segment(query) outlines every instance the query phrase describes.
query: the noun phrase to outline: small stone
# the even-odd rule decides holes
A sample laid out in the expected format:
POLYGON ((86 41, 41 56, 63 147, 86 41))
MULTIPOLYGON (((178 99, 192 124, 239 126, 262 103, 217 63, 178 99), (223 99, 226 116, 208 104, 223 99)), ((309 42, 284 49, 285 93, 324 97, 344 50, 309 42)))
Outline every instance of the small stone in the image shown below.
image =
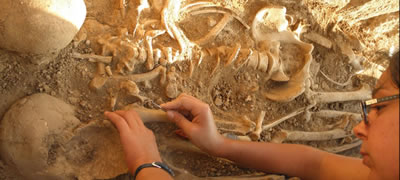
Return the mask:
POLYGON ((79 99, 75 97, 69 97, 68 100, 71 104, 77 104, 79 101, 79 99))
POLYGON ((0 71, 1 73, 4 69, 5 71, 6 66, 5 65, 0 63, 0 71))
POLYGON ((215 105, 217 106, 221 106, 223 104, 222 100, 220 96, 217 96, 215 100, 215 105))
POLYGON ((85 44, 88 46, 90 46, 91 42, 90 40, 86 40, 85 44))
POLYGON ((253 100, 252 99, 250 95, 248 95, 245 100, 245 102, 249 102, 253 100))

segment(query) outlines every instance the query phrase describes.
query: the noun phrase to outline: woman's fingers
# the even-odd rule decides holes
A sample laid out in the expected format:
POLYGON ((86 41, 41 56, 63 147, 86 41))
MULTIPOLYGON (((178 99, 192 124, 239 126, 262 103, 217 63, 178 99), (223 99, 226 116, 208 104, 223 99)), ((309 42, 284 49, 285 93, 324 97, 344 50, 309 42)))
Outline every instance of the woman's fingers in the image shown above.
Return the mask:
POLYGON ((125 111, 115 111, 115 113, 116 113, 125 119, 125 120, 131 129, 132 128, 140 127, 144 126, 144 125, 140 117, 137 113, 137 112, 132 109, 131 110, 125 111))
POLYGON ((161 105, 162 108, 168 110, 186 110, 191 112, 194 116, 198 115, 201 111, 201 106, 202 102, 199 100, 191 96, 181 93, 178 98, 172 101, 161 105))
POLYGON ((114 112, 110 112, 106 111, 104 114, 107 118, 111 120, 111 121, 117 128, 120 133, 129 131, 129 126, 128 124, 123 117, 118 114, 114 112))

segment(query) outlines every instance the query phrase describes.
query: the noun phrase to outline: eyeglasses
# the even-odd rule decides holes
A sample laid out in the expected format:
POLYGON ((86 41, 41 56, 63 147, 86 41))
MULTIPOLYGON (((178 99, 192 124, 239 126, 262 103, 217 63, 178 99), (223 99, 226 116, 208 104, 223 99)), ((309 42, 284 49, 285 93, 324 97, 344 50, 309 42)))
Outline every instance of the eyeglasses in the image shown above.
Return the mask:
POLYGON ((369 123, 367 116, 371 109, 371 105, 372 105, 383 102, 393 100, 400 97, 400 94, 396 94, 398 95, 388 96, 376 99, 372 99, 360 102, 360 105, 362 109, 362 113, 361 113, 363 120, 366 125, 370 124, 369 123))

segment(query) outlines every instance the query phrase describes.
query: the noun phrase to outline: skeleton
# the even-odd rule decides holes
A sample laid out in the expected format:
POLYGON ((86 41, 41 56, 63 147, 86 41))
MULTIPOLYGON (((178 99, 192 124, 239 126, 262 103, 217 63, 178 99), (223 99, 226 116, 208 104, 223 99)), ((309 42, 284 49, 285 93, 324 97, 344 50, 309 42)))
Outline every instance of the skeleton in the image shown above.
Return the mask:
MULTIPOLYGON (((98 64, 98 70, 90 85, 91 89, 99 89, 108 81, 120 81, 119 89, 124 89, 129 95, 137 97, 142 103, 149 99, 139 95, 139 89, 136 83, 143 82, 147 84, 155 78, 160 77, 159 83, 164 87, 167 98, 175 98, 178 94, 178 74, 174 66, 175 62, 189 60, 189 77, 192 77, 194 70, 202 64, 207 56, 215 57, 215 64, 210 73, 210 88, 220 77, 217 70, 221 68, 238 70, 242 68, 250 68, 266 74, 262 77, 264 82, 269 81, 282 82, 279 86, 261 93, 269 100, 280 102, 289 102, 303 94, 309 104, 266 124, 264 119, 268 111, 261 111, 255 123, 245 116, 240 118, 232 117, 227 119, 237 119, 233 121, 224 120, 220 117, 215 117, 215 122, 219 131, 226 137, 249 141, 260 141, 261 134, 266 131, 270 132, 277 129, 277 125, 301 115, 309 122, 316 118, 348 117, 360 122, 360 115, 355 113, 326 110, 311 112, 312 108, 319 104, 360 100, 370 97, 370 88, 363 85, 361 89, 350 92, 317 92, 312 89, 313 85, 310 69, 312 58, 313 45, 300 41, 300 35, 304 26, 300 24, 293 32, 288 26, 294 22, 292 17, 286 14, 286 8, 276 6, 263 8, 257 13, 250 28, 233 10, 208 2, 197 2, 181 7, 181 2, 177 0, 167 0, 163 3, 157 2, 157 7, 152 8, 161 13, 161 19, 152 19, 141 22, 140 12, 150 8, 148 1, 142 1, 138 9, 138 20, 131 35, 123 28, 118 36, 104 36, 97 41, 102 47, 100 54, 108 58, 112 56, 112 61, 106 62, 95 60, 98 64), (207 49, 200 47, 212 42, 231 20, 237 20, 246 29, 250 29, 252 37, 255 43, 255 47, 246 47, 238 43, 234 44, 232 47, 222 46, 207 49), (209 33, 196 40, 189 40, 177 25, 182 19, 206 13, 212 13, 223 14, 222 20, 216 23, 209 33), (156 39, 166 36, 176 43, 180 48, 167 46, 156 39), (136 67, 144 64, 147 71, 135 75, 136 67), (289 51, 284 51, 285 48, 294 48, 297 53, 290 57, 289 51)), ((271 141, 280 143, 286 141, 322 141, 348 138, 353 135, 342 128, 332 124, 328 130, 316 132, 292 131, 278 128, 271 141)), ((342 146, 334 147, 323 147, 322 149, 331 152, 341 152, 358 146, 360 141, 352 141, 342 146)), ((153 121, 166 121, 165 113, 161 111, 147 110, 145 114, 152 114, 152 121, 142 117, 144 122, 153 121)), ((335 82, 322 73, 331 82, 337 85, 347 86, 351 81, 340 83, 335 82)), ((332 45, 328 41, 318 42, 328 48, 332 45)), ((111 97, 111 104, 117 102, 111 97)), ((343 121, 347 126, 349 121, 343 121)), ((91 59, 95 58, 80 56, 91 59)), ((216 108, 219 113, 222 111, 216 108)), ((353 57, 350 52, 349 57, 353 57)))

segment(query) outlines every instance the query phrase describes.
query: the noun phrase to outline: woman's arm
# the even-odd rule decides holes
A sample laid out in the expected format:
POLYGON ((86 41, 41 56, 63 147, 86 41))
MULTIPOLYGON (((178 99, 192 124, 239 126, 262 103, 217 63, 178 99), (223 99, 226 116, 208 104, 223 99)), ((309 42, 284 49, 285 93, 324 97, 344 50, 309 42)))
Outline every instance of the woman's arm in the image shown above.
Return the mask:
POLYGON ((182 94, 176 99, 168 103, 162 105, 162 108, 168 111, 168 118, 182 129, 182 133, 191 140, 191 142, 204 151, 212 155, 226 158, 246 167, 258 169, 266 172, 284 174, 299 177, 303 179, 321 179, 325 180, 330 179, 367 179, 369 169, 361 163, 361 160, 353 158, 336 155, 303 145, 250 142, 231 140, 224 137, 218 133, 211 111, 208 105, 189 95, 182 94), (187 115, 190 114, 192 118, 188 120, 186 117, 191 117, 187 115))

